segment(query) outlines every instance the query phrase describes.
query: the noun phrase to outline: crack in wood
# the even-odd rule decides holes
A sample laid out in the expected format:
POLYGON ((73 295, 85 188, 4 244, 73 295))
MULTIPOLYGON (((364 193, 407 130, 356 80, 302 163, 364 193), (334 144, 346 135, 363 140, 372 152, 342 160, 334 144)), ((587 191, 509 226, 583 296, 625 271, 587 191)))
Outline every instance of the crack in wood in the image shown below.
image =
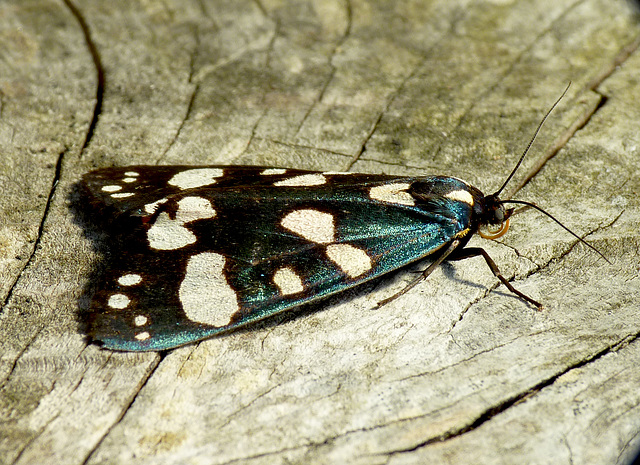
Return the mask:
POLYGON ((327 61, 329 65, 330 69, 329 75, 326 79, 317 97, 311 105, 307 109, 295 131, 293 137, 297 137, 302 127, 317 104, 321 103, 328 88, 335 76, 337 69, 333 62, 337 52, 351 34, 352 24, 352 13, 351 0, 345 0, 345 14, 347 21, 344 32, 341 37, 337 40, 335 45, 329 54, 327 61))
POLYGON ((13 361, 9 370, 3 381, 0 384, 0 392, 2 392, 11 378, 13 374, 17 367, 18 362, 22 357, 40 333, 45 327, 41 325, 30 339, 24 346, 17 355, 13 361))
MULTIPOLYGON (((601 225, 589 231, 582 236, 581 237, 583 240, 590 235, 595 233, 609 228, 615 224, 624 213, 626 211, 622 210, 615 218, 605 225, 601 225)), ((558 261, 562 259, 570 253, 581 241, 575 240, 568 249, 556 257, 552 257, 549 261, 540 267, 538 271, 544 269, 548 268, 551 262, 555 260, 558 261)))
MULTIPOLYGON (((158 158, 154 161, 155 165, 160 163, 175 144, 180 136, 185 125, 191 116, 195 99, 199 89, 200 84, 196 83, 193 87, 186 109, 185 113, 172 139, 168 144, 166 148, 158 158)), ((200 45, 200 36, 197 25, 196 26, 193 33, 195 44, 193 51, 190 55, 189 66, 189 70, 187 82, 193 84, 193 82, 195 71, 195 62, 199 53, 200 45)), ((201 5, 204 16, 208 16, 203 5, 201 5)))
POLYGON ((597 87, 606 79, 612 75, 616 69, 624 63, 640 46, 640 36, 638 36, 621 50, 615 58, 599 73, 590 81, 586 84, 580 94, 586 91, 593 91, 600 97, 595 105, 586 109, 574 123, 561 134, 547 150, 543 156, 529 169, 524 179, 511 188, 505 198, 509 198, 519 191, 543 168, 545 164, 557 154, 579 130, 583 129, 591 120, 598 111, 606 104, 608 97, 601 92, 597 91, 597 87))
POLYGON ((73 4, 71 0, 63 0, 64 3, 75 18, 83 33, 88 50, 92 58, 95 67, 97 83, 96 84, 96 101, 90 123, 86 133, 85 139, 80 149, 80 153, 79 158, 82 159, 85 150, 88 146, 93 136, 101 112, 105 86, 105 73, 101 62, 101 58, 97 48, 92 38, 91 31, 87 23, 79 9, 73 4))
POLYGON ((30 447, 42 434, 46 430, 48 425, 49 425, 53 422, 60 416, 60 412, 58 412, 49 419, 47 421, 40 429, 27 440, 22 448, 18 452, 14 458, 11 462, 11 465, 14 465, 19 462, 23 455, 30 447))
POLYGON ((616 57, 598 73, 585 85, 585 89, 594 91, 609 77, 626 61, 627 61, 640 46, 640 35, 639 35, 622 48, 616 57))
MULTIPOLYGON (((476 99, 472 100, 467 108, 460 117, 452 130, 448 131, 449 135, 456 133, 471 115, 473 110, 479 103, 484 101, 486 97, 496 90, 500 84, 504 83, 507 77, 515 71, 517 65, 521 63, 524 59, 544 37, 552 31, 555 25, 568 16, 569 12, 576 8, 584 0, 578 0, 568 7, 557 17, 551 20, 548 26, 544 29, 527 44, 518 55, 515 56, 507 68, 495 79, 494 83, 485 89, 476 99)), ((439 142, 434 154, 434 160, 441 153, 443 146, 443 142, 439 142)), ((504 199, 511 198, 505 194, 504 199)))
POLYGON ((528 389, 506 399, 497 405, 486 410, 481 414, 477 416, 475 420, 464 426, 453 429, 409 447, 396 449, 374 454, 374 456, 383 455, 391 455, 414 452, 417 450, 435 443, 441 443, 458 438, 476 429, 497 416, 505 412, 510 408, 534 396, 540 392, 545 388, 550 386, 562 376, 596 361, 608 354, 616 351, 625 346, 636 342, 640 337, 640 333, 635 334, 622 339, 583 359, 575 363, 570 365, 563 370, 537 383, 528 389))
MULTIPOLYGON (((260 115, 253 124, 248 140, 244 149, 238 154, 236 158, 240 158, 247 153, 256 137, 257 131, 260 124, 266 116, 269 110, 269 108, 265 105, 268 89, 262 86, 260 100, 258 106, 263 109, 260 115)), ((274 19, 275 26, 274 27, 274 32, 266 48, 265 70, 269 70, 271 63, 271 59, 277 37, 280 35, 280 22, 276 19, 274 19)))
POLYGON ((94 455, 98 450, 109 435, 122 420, 130 409, 133 404, 145 387, 166 356, 168 352, 159 352, 152 362, 149 369, 144 378, 142 378, 138 386, 138 388, 133 391, 130 400, 123 405, 119 414, 110 426, 105 430, 103 434, 95 443, 92 448, 88 449, 85 458, 81 463, 81 465, 87 465, 94 455))
POLYGON ((63 151, 58 154, 54 172, 54 175, 45 206, 42 217, 38 226, 37 234, 35 239, 33 242, 33 246, 28 258, 24 264, 16 275, 15 279, 11 285, 4 300, 0 306, 0 314, 2 313, 9 302, 17 285, 26 269, 30 266, 41 242, 44 230, 44 226, 48 217, 55 194, 57 191, 57 186, 61 176, 62 163, 67 150, 66 146, 63 151))
POLYGON ((256 137, 255 140, 258 141, 262 141, 275 144, 284 146, 293 149, 311 150, 343 157, 350 157, 350 155, 344 153, 331 150, 325 148, 321 148, 300 144, 296 144, 275 139, 267 138, 256 137))
POLYGON ((548 148, 543 156, 537 159, 527 172, 523 179, 512 186, 504 197, 505 200, 511 198, 526 185, 537 175, 546 164, 549 161, 559 152, 578 131, 586 126, 595 114, 602 106, 606 100, 606 97, 601 97, 595 104, 589 107, 562 133, 556 139, 548 148))

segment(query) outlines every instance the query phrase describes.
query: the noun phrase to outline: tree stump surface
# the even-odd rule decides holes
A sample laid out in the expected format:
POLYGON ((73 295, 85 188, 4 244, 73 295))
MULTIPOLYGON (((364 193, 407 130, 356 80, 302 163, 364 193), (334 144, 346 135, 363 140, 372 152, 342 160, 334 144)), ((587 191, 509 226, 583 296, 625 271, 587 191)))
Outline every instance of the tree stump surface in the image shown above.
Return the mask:
POLYGON ((639 10, 626 0, 420 0, 395 1, 330 0, 138 1, 27 0, 0 4, 0 464, 406 464, 410 463, 539 464, 628 464, 640 446, 640 104, 639 10), (135 164, 248 164, 321 170, 403 174, 444 174, 462 178, 486 193, 496 191, 514 166, 542 117, 570 80, 570 91, 550 117, 505 195, 536 202, 603 253, 610 264, 534 209, 513 217, 510 233, 497 242, 474 238, 471 245, 484 247, 516 287, 546 305, 539 313, 500 286, 481 258, 442 265, 428 280, 378 310, 374 304, 400 290, 424 264, 399 272, 333 299, 327 304, 163 354, 113 352, 88 343, 78 324, 114 243, 112 236, 78 220, 81 198, 76 187, 82 174, 99 167, 135 164))

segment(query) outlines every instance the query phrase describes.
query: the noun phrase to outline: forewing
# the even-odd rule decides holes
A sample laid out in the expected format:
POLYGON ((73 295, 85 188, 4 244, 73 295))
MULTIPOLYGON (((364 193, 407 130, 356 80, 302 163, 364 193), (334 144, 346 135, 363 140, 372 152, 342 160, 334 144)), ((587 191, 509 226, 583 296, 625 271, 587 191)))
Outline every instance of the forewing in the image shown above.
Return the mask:
POLYGON ((428 178, 402 178, 380 175, 334 174, 246 167, 129 167, 104 170, 88 174, 84 180, 95 205, 109 207, 127 218, 140 217, 130 231, 121 232, 122 244, 92 302, 90 335, 110 348, 125 350, 162 350, 190 343, 351 287, 431 254, 449 241, 465 227, 446 205, 453 200, 441 197, 427 199, 417 204, 408 192, 412 181, 428 182, 428 178), (114 193, 133 193, 127 197, 113 197, 114 193), (114 181, 135 177, 135 182, 114 181))

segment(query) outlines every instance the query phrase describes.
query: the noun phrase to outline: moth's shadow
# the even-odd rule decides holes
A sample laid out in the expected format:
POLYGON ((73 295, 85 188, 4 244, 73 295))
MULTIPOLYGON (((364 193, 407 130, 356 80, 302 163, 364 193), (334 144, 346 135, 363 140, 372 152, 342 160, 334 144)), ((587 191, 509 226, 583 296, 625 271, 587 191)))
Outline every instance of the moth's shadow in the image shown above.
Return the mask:
POLYGON ((334 306, 357 299, 365 295, 370 293, 384 283, 385 278, 380 277, 366 282, 342 292, 328 296, 312 302, 303 304, 298 307, 270 316, 262 320, 247 324, 233 330, 219 334, 213 337, 222 337, 234 333, 254 332, 260 329, 268 329, 301 319, 303 319, 317 312, 329 309, 334 306))
MULTIPOLYGON (((306 317, 321 310, 325 310, 333 306, 360 298, 369 293, 397 286, 403 274, 408 273, 413 275, 422 274, 431 262, 431 259, 425 259, 406 266, 395 272, 371 280, 340 293, 332 295, 311 303, 304 304, 298 307, 250 324, 241 327, 231 332, 251 332, 260 329, 267 329, 306 317)), ((455 266, 464 266, 464 260, 454 263, 445 260, 441 265, 444 274, 446 278, 459 283, 467 287, 487 291, 487 287, 479 283, 458 277, 455 266)), ((490 291, 504 297, 510 297, 518 300, 518 297, 511 293, 497 289, 490 291)), ((214 336, 219 337, 229 335, 230 331, 214 336)), ((423 281, 428 284, 429 278, 423 281)), ((373 306, 371 310, 378 310, 373 306)), ((412 280, 408 280, 405 284, 407 284, 412 280)), ((380 300, 385 298, 381 295, 380 300)), ((401 291, 402 287, 396 290, 401 291)))
POLYGON ((92 320, 92 315, 90 309, 92 298, 96 291, 99 283, 105 272, 111 259, 111 254, 119 249, 121 245, 121 238, 113 231, 117 226, 117 222, 113 221, 113 215, 109 212, 91 203, 80 181, 72 185, 67 197, 69 208, 72 215, 73 223, 80 227, 83 237, 89 241, 95 254, 99 257, 89 271, 85 285, 78 299, 78 310, 76 314, 77 330, 86 336, 88 344, 93 342, 88 335, 88 330, 92 320))
MULTIPOLYGON (((441 266, 443 270, 444 275, 449 279, 456 281, 466 286, 471 288, 482 289, 487 289, 487 287, 483 285, 473 281, 471 281, 457 277, 456 272, 456 268, 453 263, 448 261, 444 261, 441 266)), ((504 292, 500 286, 497 287, 499 288, 491 290, 491 293, 495 293, 503 297, 508 297, 520 300, 518 296, 510 292, 504 292)), ((464 266, 465 260, 456 261, 457 266, 464 266)), ((499 283, 498 279, 496 277, 496 283, 499 283)), ((491 272, 487 269, 489 273, 491 272)))
MULTIPOLYGON (((472 288, 483 289, 486 287, 475 282, 471 281, 458 277, 456 272, 456 268, 453 263, 448 261, 444 261, 441 266, 444 275, 449 279, 465 285, 472 288)), ((457 262, 459 266, 464 266, 464 260, 457 262)))

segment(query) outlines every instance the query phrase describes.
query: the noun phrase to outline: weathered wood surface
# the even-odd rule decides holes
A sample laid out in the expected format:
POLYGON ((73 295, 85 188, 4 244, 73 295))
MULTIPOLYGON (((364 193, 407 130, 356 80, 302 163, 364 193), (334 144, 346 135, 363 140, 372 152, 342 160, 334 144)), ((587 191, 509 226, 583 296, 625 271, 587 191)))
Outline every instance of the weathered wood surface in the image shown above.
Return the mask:
POLYGON ((275 0, 176 1, 6 0, 0 2, 0 413, 0 464, 117 464, 440 463, 626 463, 640 444, 640 238, 640 31, 638 13, 624 0, 451 1, 275 0), (441 267, 428 281, 378 311, 372 304, 401 288, 414 275, 403 272, 334 301, 324 309, 159 355, 114 353, 86 344, 75 319, 85 309, 102 252, 110 250, 108 237, 77 222, 73 186, 85 171, 102 166, 148 163, 232 163, 396 173, 440 173, 459 176, 487 192, 496 189, 513 166, 543 114, 571 79, 573 87, 550 119, 516 180, 517 198, 536 201, 608 255, 608 264, 543 216, 531 211, 514 218, 511 232, 499 243, 482 243, 516 286, 547 305, 540 313, 504 292, 480 258, 441 267))

